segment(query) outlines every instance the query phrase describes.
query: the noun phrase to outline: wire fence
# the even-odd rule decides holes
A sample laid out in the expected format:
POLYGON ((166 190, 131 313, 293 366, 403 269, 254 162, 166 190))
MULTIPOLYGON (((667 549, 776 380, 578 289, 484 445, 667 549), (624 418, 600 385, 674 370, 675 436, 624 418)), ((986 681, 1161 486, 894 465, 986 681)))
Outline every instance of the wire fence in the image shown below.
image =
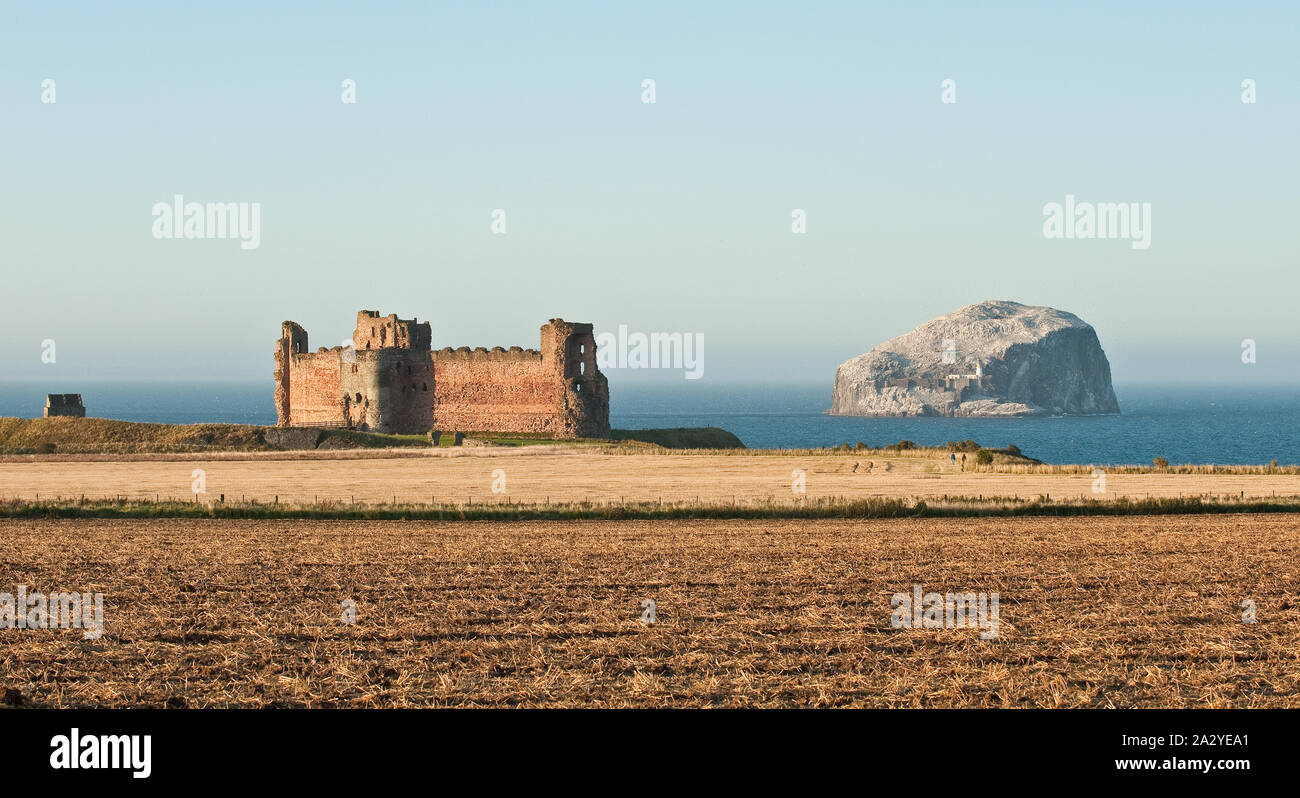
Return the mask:
POLYGON ((592 494, 579 497, 498 494, 426 495, 395 494, 385 497, 349 495, 301 494, 250 494, 200 493, 170 495, 150 492, 53 494, 33 492, 0 497, 0 502, 50 504, 134 504, 167 505, 191 504, 254 507, 268 506, 330 508, 360 508, 567 507, 777 507, 838 506, 875 501, 926 503, 937 505, 1018 505, 1040 503, 1190 501, 1221 503, 1237 503, 1279 500, 1300 502, 1300 493, 1242 490, 1233 492, 1068 493, 998 494, 873 494, 791 495, 787 494, 743 495, 670 494, 638 495, 592 494))

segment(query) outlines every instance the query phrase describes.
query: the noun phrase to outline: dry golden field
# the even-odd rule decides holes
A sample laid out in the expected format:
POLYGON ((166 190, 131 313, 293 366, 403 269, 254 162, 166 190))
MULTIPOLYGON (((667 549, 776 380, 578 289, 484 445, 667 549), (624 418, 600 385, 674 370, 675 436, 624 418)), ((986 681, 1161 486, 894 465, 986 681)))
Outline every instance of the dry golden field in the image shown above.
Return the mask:
POLYGON ((426 450, 418 455, 322 458, 318 455, 290 459, 249 456, 238 459, 201 459, 89 461, 32 458, 32 462, 0 462, 0 498, 74 497, 193 498, 194 470, 203 470, 207 501, 224 494, 229 502, 244 498, 292 503, 335 502, 467 503, 498 502, 695 502, 763 501, 792 502, 797 499, 886 497, 1003 496, 1101 499, 1200 495, 1260 497, 1300 495, 1300 474, 1107 473, 1104 493, 1094 492, 1092 472, 1056 474, 963 472, 942 457, 886 457, 856 454, 618 454, 551 447, 526 447, 515 449, 426 450), (795 494, 796 471, 803 471, 806 493, 795 494), (494 493, 493 482, 502 476, 504 492, 494 493))
POLYGON ((834 521, 674 521, 459 523, 184 520, 0 520, 0 590, 104 592, 105 635, 86 641, 78 630, 0 629, 0 689, 10 704, 58 706, 428 706, 1293 707, 1300 704, 1300 515, 834 521), (890 625, 891 596, 918 584, 927 590, 999 593, 999 636, 985 641, 976 629, 895 629, 890 625), (656 623, 641 623, 641 603, 656 601, 656 623), (1257 603, 1257 623, 1240 620, 1245 598, 1257 603), (340 620, 345 599, 356 601, 356 623, 340 620))

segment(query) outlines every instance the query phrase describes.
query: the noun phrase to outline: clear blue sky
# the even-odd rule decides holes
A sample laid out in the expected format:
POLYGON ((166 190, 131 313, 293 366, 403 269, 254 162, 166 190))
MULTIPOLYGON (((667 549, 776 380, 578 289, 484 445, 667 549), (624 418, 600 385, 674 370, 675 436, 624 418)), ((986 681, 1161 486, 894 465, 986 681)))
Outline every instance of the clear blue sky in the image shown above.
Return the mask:
POLYGON ((980 299, 1008 299, 1069 309, 1097 327, 1117 379, 1293 380, 1300 376, 1300 125, 1300 14, 1295 3, 787 3, 134 3, 128 12, 97 3, 7 2, 0 13, 0 337, 0 372, 12 379, 168 379, 268 379, 281 320, 304 323, 315 346, 341 343, 360 307, 432 320, 435 345, 536 345, 538 326, 551 316, 637 330, 704 333, 707 379, 824 379, 829 389, 836 364, 935 316, 980 299), (233 241, 158 241, 151 236, 151 206, 179 194, 199 202, 260 202, 262 246, 246 252, 233 241), (1137 252, 1125 241, 1045 240, 1041 207, 1069 194, 1087 201, 1152 202, 1152 247, 1137 252), (1258 364, 1240 364, 1241 339, 1258 341, 1258 364), (808 211, 808 234, 790 233, 793 208, 808 211), (58 364, 41 365, 41 340, 56 340, 58 364), (507 235, 491 234, 491 211, 507 210, 507 235), (339 102, 344 78, 357 80, 357 104, 339 102), (956 80, 957 104, 940 103, 941 80, 956 80), (1239 101, 1244 78, 1257 81, 1258 103, 1239 101), (656 104, 641 103, 642 79, 656 80, 656 104), (41 103, 43 79, 56 80, 57 103, 41 103))

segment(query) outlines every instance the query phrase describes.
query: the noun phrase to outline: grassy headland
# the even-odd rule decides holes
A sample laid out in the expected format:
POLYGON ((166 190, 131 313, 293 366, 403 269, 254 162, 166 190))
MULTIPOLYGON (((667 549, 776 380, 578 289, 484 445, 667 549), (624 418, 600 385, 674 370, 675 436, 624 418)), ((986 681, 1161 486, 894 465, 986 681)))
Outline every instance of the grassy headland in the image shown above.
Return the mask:
MULTIPOLYGON (((392 435, 341 429, 282 428, 249 425, 217 424, 180 425, 132 422, 108 419, 63 417, 29 419, 0 417, 0 454, 40 455, 51 454, 137 454, 203 452, 239 452, 399 448, 432 446, 426 435, 392 435)), ((468 445, 517 446, 599 444, 613 442, 641 443, 670 448, 720 449, 745 448, 737 437, 716 427, 691 429, 613 430, 609 440, 596 439, 562 440, 524 433, 465 432, 468 445)), ((454 444, 454 434, 444 431, 437 445, 448 448, 454 444)))

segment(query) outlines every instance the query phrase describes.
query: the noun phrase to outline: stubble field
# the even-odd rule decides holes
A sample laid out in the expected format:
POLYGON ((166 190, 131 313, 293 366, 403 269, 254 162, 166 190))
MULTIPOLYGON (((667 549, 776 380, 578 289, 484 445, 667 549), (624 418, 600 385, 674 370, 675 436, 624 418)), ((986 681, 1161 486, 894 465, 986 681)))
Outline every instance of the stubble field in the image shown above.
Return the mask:
POLYGON ((1094 500, 1205 495, 1253 498, 1300 495, 1300 474, 1166 473, 1108 473, 1100 483, 1088 468, 1079 473, 1019 473, 963 471, 944 456, 882 456, 853 454, 615 454, 537 449, 424 450, 404 457, 271 459, 253 456, 240 459, 184 459, 85 461, 33 458, 28 462, 0 462, 0 498, 109 497, 194 499, 197 475, 202 474, 200 501, 253 499, 266 503, 428 503, 449 504, 580 502, 790 503, 835 498, 934 498, 944 496, 1054 497, 1094 500))
POLYGON ((1222 516, 1085 518, 460 523, 188 520, 0 520, 0 590, 103 592, 105 633, 88 641, 79 630, 0 629, 0 679, 7 704, 31 706, 482 706, 1227 707, 1300 707, 1300 516, 1222 516), (998 637, 984 641, 976 629, 897 629, 891 625, 891 595, 922 590, 999 594, 998 637), (1254 601, 1257 622, 1243 623, 1242 602, 1254 601), (355 624, 343 622, 344 600, 355 601, 355 624), (642 622, 645 600, 655 601, 655 623, 642 622))

